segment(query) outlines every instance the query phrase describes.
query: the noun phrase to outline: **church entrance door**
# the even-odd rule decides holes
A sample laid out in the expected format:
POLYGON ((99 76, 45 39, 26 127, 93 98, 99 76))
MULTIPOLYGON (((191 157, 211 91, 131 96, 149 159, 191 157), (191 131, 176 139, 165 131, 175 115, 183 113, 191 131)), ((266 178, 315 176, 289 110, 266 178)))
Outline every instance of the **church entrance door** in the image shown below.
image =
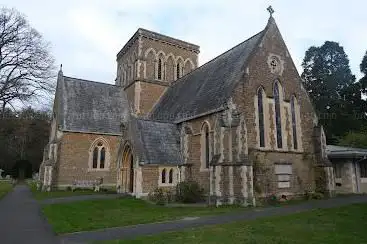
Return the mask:
POLYGON ((133 157, 131 149, 128 145, 124 151, 121 171, 122 187, 122 192, 129 193, 133 193, 134 191, 134 170, 133 157))

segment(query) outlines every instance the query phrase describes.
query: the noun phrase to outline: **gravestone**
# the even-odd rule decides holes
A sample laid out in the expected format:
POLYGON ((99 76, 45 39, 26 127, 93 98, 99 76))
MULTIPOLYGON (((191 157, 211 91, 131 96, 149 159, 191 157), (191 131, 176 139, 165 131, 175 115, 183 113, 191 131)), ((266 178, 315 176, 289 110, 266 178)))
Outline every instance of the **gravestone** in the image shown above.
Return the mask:
POLYGON ((10 175, 6 175, 5 179, 10 180, 11 178, 11 176, 10 175))

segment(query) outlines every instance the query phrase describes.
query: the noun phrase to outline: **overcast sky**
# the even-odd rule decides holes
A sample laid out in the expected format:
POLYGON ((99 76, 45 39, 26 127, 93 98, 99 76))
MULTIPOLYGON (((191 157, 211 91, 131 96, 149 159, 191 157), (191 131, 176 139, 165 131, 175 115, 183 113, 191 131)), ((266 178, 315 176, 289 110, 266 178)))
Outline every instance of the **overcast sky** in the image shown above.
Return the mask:
POLYGON ((64 75, 72 76, 110 83, 114 83, 116 72, 116 54, 140 26, 141 27, 197 44, 201 50, 199 61, 201 65, 247 38, 263 29, 266 25, 269 14, 266 9, 270 3, 275 10, 274 17, 299 71, 305 51, 312 45, 320 45, 326 40, 337 41, 343 46, 350 59, 351 68, 356 77, 361 77, 359 70, 359 65, 363 56, 367 49, 367 0, 351 0, 347 1, 335 0, 311 0, 305 1, 283 0, 268 1, 228 0, 186 0, 182 1, 166 0, 64 0, 60 1, 40 0, 1 0, 0 5, 15 8, 26 15, 31 25, 43 34, 44 38, 52 44, 52 51, 58 65, 62 63, 64 75))

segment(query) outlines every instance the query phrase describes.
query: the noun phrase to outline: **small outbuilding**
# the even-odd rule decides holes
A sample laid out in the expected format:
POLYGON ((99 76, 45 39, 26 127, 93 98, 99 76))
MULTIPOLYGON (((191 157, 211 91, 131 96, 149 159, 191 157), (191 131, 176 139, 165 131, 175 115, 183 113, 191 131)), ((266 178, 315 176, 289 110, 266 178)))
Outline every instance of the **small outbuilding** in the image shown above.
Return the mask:
POLYGON ((335 189, 337 193, 367 193, 367 149, 356 148, 339 146, 331 145, 327 145, 327 154, 329 159, 332 163, 334 169, 335 181, 335 189))

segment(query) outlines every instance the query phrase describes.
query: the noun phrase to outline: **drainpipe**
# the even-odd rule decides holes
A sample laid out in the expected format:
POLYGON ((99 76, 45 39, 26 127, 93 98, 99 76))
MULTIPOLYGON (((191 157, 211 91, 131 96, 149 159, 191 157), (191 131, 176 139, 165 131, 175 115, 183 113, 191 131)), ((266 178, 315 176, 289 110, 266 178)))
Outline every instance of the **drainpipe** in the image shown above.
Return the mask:
POLYGON ((211 199, 212 185, 211 178, 212 178, 211 176, 212 172, 211 174, 211 169, 210 160, 209 163, 209 187, 208 202, 209 207, 211 204, 211 199))

